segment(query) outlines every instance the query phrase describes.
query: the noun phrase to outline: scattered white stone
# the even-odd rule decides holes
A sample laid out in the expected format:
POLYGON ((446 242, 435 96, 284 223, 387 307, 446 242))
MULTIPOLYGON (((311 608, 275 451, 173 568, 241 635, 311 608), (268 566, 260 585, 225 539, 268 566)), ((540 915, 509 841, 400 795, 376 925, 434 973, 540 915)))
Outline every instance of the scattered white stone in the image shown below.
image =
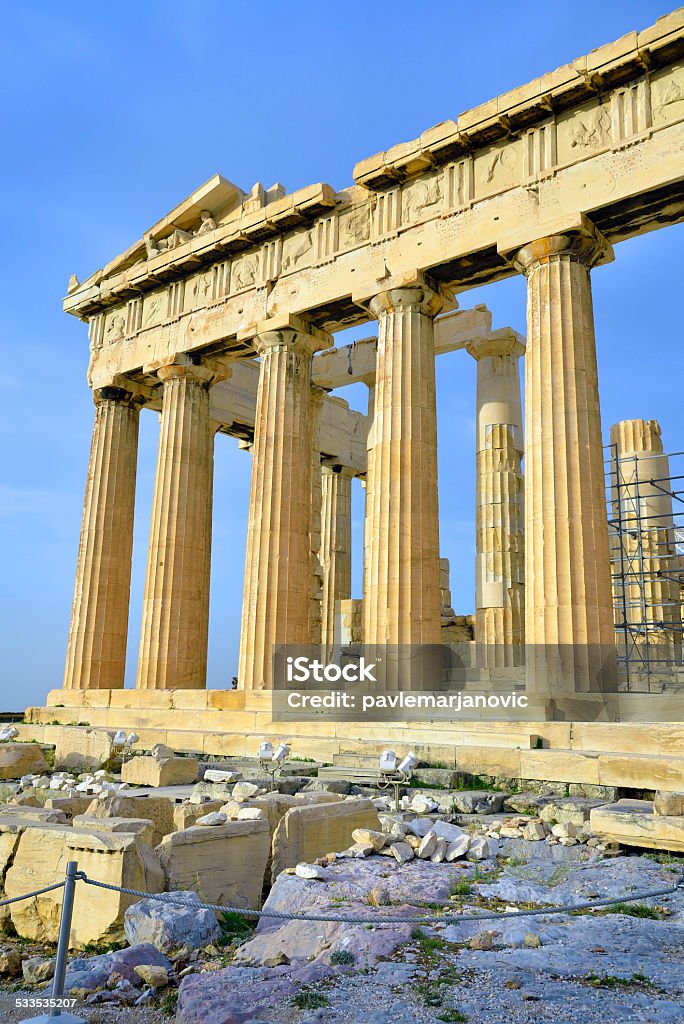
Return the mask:
POLYGON ((558 839, 559 845, 570 847, 568 846, 573 846, 578 844, 578 839, 571 837, 563 837, 558 839))
POLYGON ((412 833, 420 838, 422 838, 433 828, 434 822, 429 818, 415 818, 408 823, 408 827, 412 833))
POLYGON ((262 820, 266 818, 266 814, 261 808, 255 807, 242 807, 237 814, 237 820, 262 820))
POLYGON ((222 825, 226 823, 228 819, 224 813, 220 812, 212 812, 197 819, 196 820, 196 825, 205 826, 209 827, 222 825))
POLYGON ((571 822, 566 823, 558 823, 552 827, 551 831, 554 836, 560 840, 565 839, 572 838, 574 839, 576 835, 576 826, 571 822))
POLYGON ((48 789, 50 786, 50 778, 47 776, 42 776, 36 780, 34 784, 34 788, 39 789, 48 789))
POLYGON ((463 829, 456 825, 439 820, 433 823, 432 830, 436 835, 447 840, 448 843, 452 843, 460 839, 466 834, 463 829))
POLYGON ((358 858, 364 858, 372 855, 375 851, 374 846, 370 843, 365 843, 355 842, 350 847, 348 852, 350 856, 358 858))
POLYGON ((234 771, 229 771, 214 769, 207 769, 204 774, 204 781, 215 783, 235 783, 239 781, 242 773, 234 771))
POLYGON ((414 797, 410 804, 410 808, 420 814, 426 814, 438 809, 438 804, 433 800, 425 796, 419 795, 414 797))
POLYGON ((496 856, 498 852, 498 843, 496 839, 487 838, 483 836, 474 836, 471 841, 467 855, 469 860, 476 861, 487 859, 496 856))
POLYGON ((441 863, 445 858, 448 845, 447 840, 438 835, 434 851, 430 858, 433 863, 441 863))
POLYGON ((464 833, 462 837, 448 844, 445 856, 446 862, 452 862, 466 855, 470 846, 471 838, 468 834, 464 833))
POLYGON ((404 864, 414 859, 414 851, 406 842, 394 842, 389 848, 390 853, 392 854, 399 864, 404 864))
POLYGON ((357 828, 352 831, 352 838, 356 844, 369 845, 372 847, 374 852, 378 852, 386 846, 389 837, 381 832, 365 828, 357 828))
POLYGON ((523 838, 523 833, 521 829, 515 826, 505 825, 500 830, 499 835, 503 838, 523 838))
POLYGON ((529 841, 539 841, 545 839, 546 835, 546 831, 543 824, 540 822, 530 822, 523 828, 522 832, 523 838, 529 841))
POLYGON ((257 785, 244 781, 240 781, 235 784, 232 793, 233 800, 241 803, 246 801, 253 797, 259 792, 259 788, 257 785))
POLYGON ((433 854, 437 848, 438 838, 434 831, 429 831, 423 838, 417 851, 417 856, 422 859, 429 859, 433 854))
POLYGON ((295 876, 309 880, 315 880, 326 881, 329 877, 328 873, 325 869, 318 865, 303 862, 299 862, 295 868, 295 876))

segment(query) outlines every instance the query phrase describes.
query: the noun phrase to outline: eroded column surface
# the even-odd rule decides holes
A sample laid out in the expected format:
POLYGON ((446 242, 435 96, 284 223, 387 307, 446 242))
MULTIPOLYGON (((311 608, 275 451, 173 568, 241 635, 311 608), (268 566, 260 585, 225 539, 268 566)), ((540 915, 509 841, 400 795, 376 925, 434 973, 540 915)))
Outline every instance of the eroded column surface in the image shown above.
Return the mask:
POLYGON ((309 643, 317 645, 321 643, 322 629, 323 569, 321 557, 322 513, 322 465, 318 442, 322 409, 326 393, 323 388, 311 386, 311 437, 312 441, 311 462, 311 510, 310 533, 310 592, 309 615, 309 643))
POLYGON ((313 426, 312 391, 310 384, 311 358, 315 349, 328 346, 319 333, 289 328, 264 332, 255 339, 260 365, 249 509, 238 685, 247 689, 271 688, 273 646, 280 643, 303 644, 309 643, 311 588, 311 487, 313 426))
POLYGON ((622 654, 634 659, 633 671, 638 674, 648 655, 653 674, 663 670, 681 651, 681 612, 678 575, 681 559, 676 550, 669 462, 663 451, 660 425, 654 420, 635 419, 622 421, 612 426, 610 433, 611 450, 612 530, 614 586, 617 638, 622 654))
POLYGON ((514 263, 527 277, 527 338, 525 384, 525 570, 526 592, 525 636, 527 648, 528 686, 548 696, 605 691, 615 688, 616 672, 607 516, 590 268, 611 252, 609 244, 589 223, 574 233, 552 235, 527 245, 515 254, 514 263))
POLYGON ((379 324, 372 446, 370 450, 367 483, 368 504, 364 604, 364 643, 369 644, 439 644, 440 636, 439 550, 434 345, 433 319, 442 306, 442 298, 424 283, 384 291, 371 300, 370 307, 379 324))
POLYGON ((142 399, 122 388, 109 387, 94 391, 95 415, 87 479, 63 687, 78 689, 114 689, 123 688, 128 626, 139 416, 142 399))
POLYGON ((467 352, 477 360, 476 518, 476 615, 475 636, 487 664, 512 664, 516 658, 512 646, 520 647, 524 637, 524 513, 522 466, 523 436, 519 360, 524 351, 524 345, 517 334, 508 328, 466 344, 467 352))
POLYGON ((209 417, 209 388, 214 381, 228 376, 228 371, 204 364, 196 365, 187 357, 171 365, 159 368, 156 373, 163 384, 163 401, 153 502, 138 665, 137 687, 143 689, 201 689, 206 685, 212 514, 214 425, 209 417))
POLYGON ((321 531, 322 599, 322 644, 331 646, 335 641, 335 625, 340 601, 351 599, 351 526, 353 469, 336 464, 323 466, 322 476, 321 531))

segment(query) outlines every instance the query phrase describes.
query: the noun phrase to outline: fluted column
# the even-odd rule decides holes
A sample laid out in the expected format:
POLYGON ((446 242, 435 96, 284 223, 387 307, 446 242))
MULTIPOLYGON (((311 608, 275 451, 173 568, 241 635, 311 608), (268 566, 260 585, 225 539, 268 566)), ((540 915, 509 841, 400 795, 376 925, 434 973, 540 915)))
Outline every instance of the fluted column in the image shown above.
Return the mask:
POLYGON ((519 649, 524 637, 524 512, 522 467, 523 439, 519 362, 525 346, 512 329, 504 329, 466 344, 467 352, 477 360, 476 524, 476 612, 475 639, 481 646, 484 663, 490 665, 513 664, 517 658, 513 646, 519 649))
POLYGON ((187 356, 155 371, 163 384, 163 401, 146 576, 138 666, 137 687, 141 689, 200 689, 206 686, 212 510, 214 425, 209 418, 209 389, 213 382, 228 376, 228 371, 213 364, 196 364, 187 356))
POLYGON ((321 416, 326 393, 323 388, 311 386, 311 440, 312 444, 311 457, 311 510, 310 533, 310 580, 309 621, 309 643, 317 645, 321 644, 322 626, 323 570, 321 562, 322 500, 322 473, 321 454, 319 448, 319 439, 321 416))
POLYGON ((614 530, 610 539, 614 543, 613 562, 617 639, 623 655, 631 658, 630 677, 649 669, 648 675, 664 672, 681 651, 681 615, 678 573, 680 558, 676 551, 669 460, 663 449, 660 426, 656 420, 622 420, 611 427, 612 471, 611 475, 614 530))
POLYGON ((542 238, 516 251, 513 262, 527 277, 527 322, 525 442, 525 569, 526 591, 525 635, 528 652, 528 688, 548 696, 614 690, 616 675, 608 530, 590 268, 611 251, 608 242, 586 221, 581 229, 542 238))
POLYGON ((338 602, 351 599, 351 514, 353 469, 339 465, 324 465, 322 472, 321 534, 321 563, 323 572, 322 587, 322 644, 332 646, 335 641, 335 622, 338 602))
POLYGON ((95 416, 87 478, 63 687, 69 689, 116 689, 124 686, 130 588, 139 416, 143 399, 120 387, 105 387, 94 392, 95 416))
POLYGON ((423 282, 382 292, 372 299, 369 306, 379 322, 373 433, 367 480, 368 524, 364 604, 364 642, 368 644, 438 644, 440 640, 440 608, 437 455, 433 319, 442 306, 442 298, 423 282))
POLYGON ((254 340, 260 359, 248 524, 238 685, 246 689, 271 689, 273 646, 280 643, 305 644, 309 642, 311 584, 311 518, 312 422, 311 356, 316 349, 327 347, 329 340, 319 332, 287 327, 262 333, 254 340))

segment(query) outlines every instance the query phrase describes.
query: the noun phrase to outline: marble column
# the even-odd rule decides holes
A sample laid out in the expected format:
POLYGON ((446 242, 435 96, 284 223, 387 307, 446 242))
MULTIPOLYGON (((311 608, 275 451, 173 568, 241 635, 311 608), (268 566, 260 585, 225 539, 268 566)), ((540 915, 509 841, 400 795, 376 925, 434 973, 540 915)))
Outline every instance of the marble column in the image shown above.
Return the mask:
POLYGON ((124 685, 130 590, 139 416, 139 410, 144 401, 135 394, 119 387, 105 387, 94 392, 95 416, 87 479, 63 687, 69 689, 119 689, 124 685))
POLYGON ((481 657, 485 665, 507 665, 516 663, 516 647, 519 655, 524 634, 524 511, 522 466, 523 435, 519 361, 525 346, 517 333, 507 328, 466 344, 466 349, 477 361, 476 519, 476 610, 475 639, 481 647, 481 657))
POLYGON ((309 610, 309 644, 321 645, 322 630, 323 568, 321 563, 322 499, 322 457, 319 448, 319 440, 321 416, 326 393, 323 388, 311 386, 311 438, 312 442, 311 459, 311 511, 310 534, 310 580, 311 586, 309 610))
POLYGON ((606 498, 590 268, 611 254, 609 243, 585 219, 581 228, 536 240, 515 252, 514 265, 527 277, 527 340, 525 376, 525 560, 526 601, 525 628, 528 688, 548 700, 560 696, 606 692, 616 688, 616 668, 606 498))
POLYGON ((442 307, 442 298, 422 280, 410 286, 393 288, 374 296, 369 305, 379 324, 372 447, 369 453, 367 492, 368 505, 364 605, 364 643, 385 645, 436 644, 440 642, 440 597, 434 335, 433 319, 442 307))
POLYGON ((260 359, 248 524, 238 684, 247 690, 272 688, 272 650, 275 644, 308 644, 310 635, 311 569, 311 487, 313 432, 312 389, 310 383, 312 353, 329 345, 328 336, 317 331, 287 327, 262 332, 254 341, 260 359))
POLYGON ((351 522, 353 469, 335 464, 323 466, 322 475, 321 530, 321 563, 323 572, 322 589, 322 644, 332 646, 336 641, 335 625, 340 600, 351 600, 351 522))
POLYGON ((229 371, 212 363, 196 363, 186 355, 170 365, 155 370, 163 385, 163 400, 139 651, 137 687, 141 689, 203 689, 206 685, 211 545, 214 427, 209 415, 211 383, 229 376, 229 371))
POLYGON ((681 655, 681 614, 678 571, 682 560, 676 551, 669 460, 663 449, 660 425, 654 420, 623 420, 610 428, 611 458, 613 565, 617 639, 622 655, 631 658, 630 676, 667 674, 672 671, 672 661, 681 655))

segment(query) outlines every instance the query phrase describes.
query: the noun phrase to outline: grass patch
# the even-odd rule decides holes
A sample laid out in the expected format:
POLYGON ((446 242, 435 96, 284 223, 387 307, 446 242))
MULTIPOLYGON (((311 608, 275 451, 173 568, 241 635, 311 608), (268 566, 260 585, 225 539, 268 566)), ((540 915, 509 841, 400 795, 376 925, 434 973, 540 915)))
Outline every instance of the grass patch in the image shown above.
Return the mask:
POLYGON ((335 951, 331 954, 330 961, 331 965, 343 965, 350 966, 354 964, 355 960, 355 955, 349 950, 344 950, 340 949, 335 951))
POLYGON ((646 904, 636 903, 618 903, 605 909, 604 913, 609 914, 620 914, 637 918, 660 920, 665 916, 659 909, 650 906, 646 904))
POLYGON ((168 987, 160 998, 160 1008, 166 1015, 171 1016, 176 1014, 178 997, 178 990, 169 988, 168 987))
POLYGON ((462 878, 455 878, 450 881, 449 892, 450 896, 466 896, 473 895, 475 890, 470 880, 462 878))
POLYGON ((412 930, 411 934, 411 938, 418 943, 420 952, 425 956, 429 956, 445 949, 447 944, 444 940, 437 936, 428 935, 422 928, 418 927, 412 930))
POLYGON ((443 1022, 447 1022, 447 1024, 463 1024, 468 1021, 467 1015, 455 1009, 447 1009, 437 1016, 437 1020, 443 1022))
POLYGON ((224 946, 233 944, 243 941, 247 934, 251 931, 251 927, 247 920, 241 915, 233 911, 224 911, 219 914, 218 921, 221 931, 221 935, 217 945, 224 946))
POLYGON ((308 988, 304 988, 294 996, 292 1000, 293 1004, 300 1009, 315 1009, 327 1006, 329 1003, 328 997, 321 993, 308 988))
POLYGON ((82 948, 83 953, 90 955, 98 955, 110 953, 119 950, 121 947, 121 943, 114 942, 104 943, 96 943, 86 943, 82 948))
POLYGON ((618 989, 631 989, 655 991, 660 991, 656 985, 647 977, 641 973, 633 973, 630 978, 625 978, 609 975, 596 975, 593 971, 585 979, 586 983, 592 987, 596 988, 613 990, 618 989))

